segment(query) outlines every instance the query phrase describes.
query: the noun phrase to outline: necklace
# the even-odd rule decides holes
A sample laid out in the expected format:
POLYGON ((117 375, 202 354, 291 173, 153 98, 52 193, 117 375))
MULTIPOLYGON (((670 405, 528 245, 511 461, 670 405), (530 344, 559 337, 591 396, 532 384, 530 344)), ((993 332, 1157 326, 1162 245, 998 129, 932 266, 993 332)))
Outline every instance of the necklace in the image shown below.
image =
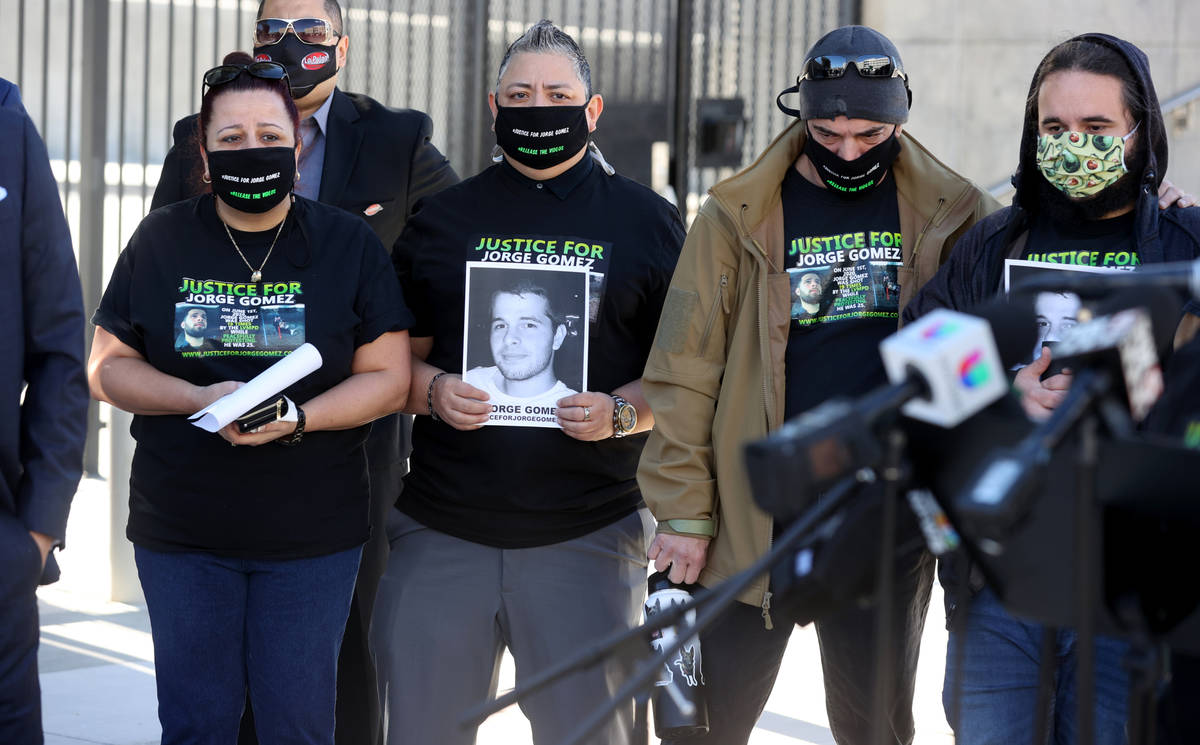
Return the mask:
POLYGON ((228 237, 246 266, 251 272, 250 282, 259 283, 262 279, 262 270, 268 260, 279 237, 286 219, 286 214, 284 218, 280 223, 274 238, 263 261, 257 270, 251 265, 238 245, 226 223, 222 219, 222 224, 228 237))

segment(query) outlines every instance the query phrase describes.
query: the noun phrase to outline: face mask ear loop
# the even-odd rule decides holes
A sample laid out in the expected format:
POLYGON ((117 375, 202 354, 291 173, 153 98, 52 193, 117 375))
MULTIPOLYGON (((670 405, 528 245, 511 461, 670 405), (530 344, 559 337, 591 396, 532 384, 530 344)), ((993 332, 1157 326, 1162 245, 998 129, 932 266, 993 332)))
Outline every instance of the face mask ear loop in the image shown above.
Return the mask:
POLYGON ((1122 142, 1122 148, 1121 152, 1122 162, 1122 168, 1128 172, 1128 168, 1126 164, 1125 159, 1127 149, 1126 144, 1129 138, 1131 138, 1137 131, 1140 126, 1140 121, 1135 124, 1128 134, 1120 138, 1122 142))
POLYGON ((777 97, 776 102, 777 106, 783 113, 796 118, 801 118, 801 114, 799 110, 791 108, 783 104, 782 100, 783 96, 793 93, 798 93, 800 83, 798 79, 796 84, 782 91, 777 97))
POLYGON ((600 166, 609 177, 615 175, 615 170, 606 160, 598 147, 594 141, 589 139, 587 148, 590 155, 600 166))

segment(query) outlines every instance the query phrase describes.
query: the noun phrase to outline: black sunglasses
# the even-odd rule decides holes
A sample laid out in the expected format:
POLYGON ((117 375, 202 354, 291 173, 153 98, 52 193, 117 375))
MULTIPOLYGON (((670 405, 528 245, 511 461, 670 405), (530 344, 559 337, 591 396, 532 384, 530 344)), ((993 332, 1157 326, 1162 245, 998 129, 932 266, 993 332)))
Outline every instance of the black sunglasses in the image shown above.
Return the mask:
POLYGON ((230 83, 244 73, 264 80, 286 80, 290 81, 285 67, 279 63, 266 61, 257 61, 246 65, 221 65, 210 69, 204 73, 203 80, 204 85, 210 88, 230 83))
POLYGON ((907 82, 907 77, 898 60, 888 55, 878 54, 867 54, 853 56, 831 55, 823 55, 807 59, 797 82, 807 79, 814 80, 836 79, 845 75, 848 65, 853 64, 859 76, 865 78, 889 78, 898 77, 907 82))

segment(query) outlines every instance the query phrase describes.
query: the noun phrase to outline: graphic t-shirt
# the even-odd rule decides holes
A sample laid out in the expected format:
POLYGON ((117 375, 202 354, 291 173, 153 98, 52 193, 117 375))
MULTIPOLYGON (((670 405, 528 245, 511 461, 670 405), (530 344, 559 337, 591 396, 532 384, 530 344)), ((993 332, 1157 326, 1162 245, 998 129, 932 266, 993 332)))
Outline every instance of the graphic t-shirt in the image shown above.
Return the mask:
POLYGON ((1041 215, 1034 221, 1021 259, 1043 263, 1127 270, 1140 266, 1140 258, 1133 239, 1134 213, 1130 212, 1119 217, 1067 225, 1041 215))
MULTIPOLYGON (((409 222, 393 256, 416 321, 412 336, 434 338, 427 362, 445 371, 463 371, 467 262, 587 272, 586 303, 558 319, 564 337, 554 357, 555 376, 571 388, 572 375, 578 376, 586 325, 586 390, 607 393, 641 376, 685 231, 676 210, 653 192, 621 176, 608 176, 588 158, 553 180, 534 182, 503 162, 426 200, 409 222)), ((634 476, 646 434, 587 443, 575 440, 556 428, 491 426, 464 433, 424 415, 416 417, 410 471, 397 507, 429 527, 468 540, 498 547, 529 547, 567 540, 598 529, 633 511, 642 502, 634 476)), ((494 366, 484 333, 477 348, 467 349, 468 369, 494 366)))
MULTIPOLYGON (((136 350, 157 370, 201 386, 229 380, 247 381, 307 340, 318 348, 323 366, 283 392, 300 405, 350 376, 354 350, 388 332, 406 329, 412 321, 382 245, 362 220, 340 210, 298 198, 262 271, 263 281, 255 284, 217 217, 211 194, 157 209, 145 218, 120 256, 93 321, 136 350)), ((223 438, 195 427, 183 416, 135 416, 130 430, 137 442, 132 466, 128 536, 135 544, 166 551, 196 550, 237 557, 292 558, 326 554, 359 545, 368 537, 366 464, 362 446, 368 427, 306 433, 299 445, 231 448, 223 438)), ((232 234, 247 259, 256 269, 267 256, 276 231, 232 234)))
POLYGON ((896 330, 899 314, 899 285, 896 273, 902 262, 899 210, 894 178, 888 178, 868 195, 850 200, 812 184, 792 167, 782 183, 786 266, 792 290, 791 324, 786 355, 786 418, 796 416, 835 396, 859 396, 887 381, 878 347, 880 341, 896 330))

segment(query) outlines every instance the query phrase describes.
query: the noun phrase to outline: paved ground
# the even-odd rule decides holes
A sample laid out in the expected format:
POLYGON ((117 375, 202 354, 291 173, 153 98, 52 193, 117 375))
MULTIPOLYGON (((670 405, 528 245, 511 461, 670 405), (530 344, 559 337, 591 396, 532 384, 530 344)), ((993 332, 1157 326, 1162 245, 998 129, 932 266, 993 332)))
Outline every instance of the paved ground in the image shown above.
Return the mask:
MULTIPOLYGON (((89 601, 84 594, 51 588, 41 590, 42 636, 40 659, 46 745, 149 745, 158 741, 153 655, 148 619, 144 606, 89 601)), ((810 625, 793 633, 779 681, 751 740, 751 745, 832 745, 825 712, 815 636, 810 625)), ((917 745, 949 745, 953 741, 941 710, 940 693, 946 634, 940 626, 941 595, 936 590, 924 639, 916 705, 917 745)), ((492 718, 480 729, 479 745, 523 745, 531 742, 529 728, 519 710, 514 707, 492 718)), ((512 661, 506 657, 500 685, 502 690, 512 686, 512 661)))

